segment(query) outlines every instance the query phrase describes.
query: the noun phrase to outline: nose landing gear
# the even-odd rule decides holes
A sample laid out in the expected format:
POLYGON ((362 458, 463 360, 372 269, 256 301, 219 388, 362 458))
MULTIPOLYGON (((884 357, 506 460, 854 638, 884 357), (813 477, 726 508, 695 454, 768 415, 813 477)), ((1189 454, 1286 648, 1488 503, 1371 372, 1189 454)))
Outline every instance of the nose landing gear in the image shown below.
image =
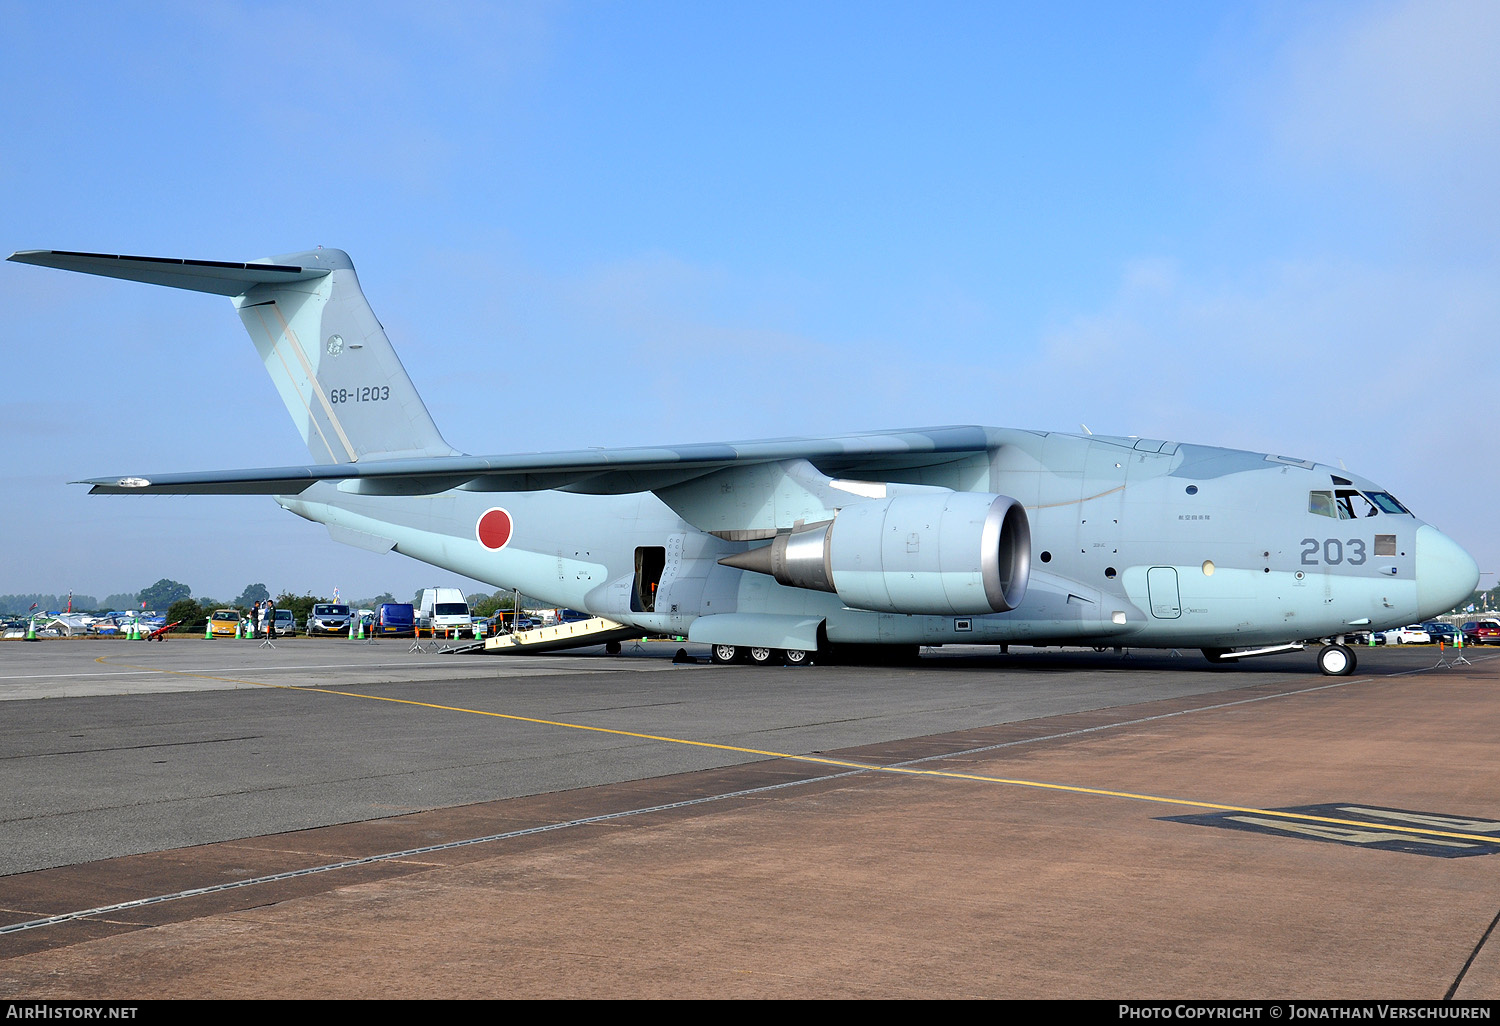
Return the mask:
MULTIPOLYGON (((1342 636, 1324 640, 1322 647, 1317 651, 1316 660, 1318 668, 1323 674, 1333 676, 1345 676, 1353 673, 1357 665, 1357 658, 1353 650, 1344 644, 1342 636)), ((1245 658, 1302 650, 1314 642, 1299 641, 1257 648, 1235 650, 1220 648, 1206 648, 1202 650, 1205 659, 1214 664, 1225 664, 1245 658)))
POLYGON ((1350 648, 1342 644, 1329 644, 1319 649, 1316 657, 1318 668, 1324 675, 1341 676, 1352 674, 1357 666, 1357 658, 1350 648))

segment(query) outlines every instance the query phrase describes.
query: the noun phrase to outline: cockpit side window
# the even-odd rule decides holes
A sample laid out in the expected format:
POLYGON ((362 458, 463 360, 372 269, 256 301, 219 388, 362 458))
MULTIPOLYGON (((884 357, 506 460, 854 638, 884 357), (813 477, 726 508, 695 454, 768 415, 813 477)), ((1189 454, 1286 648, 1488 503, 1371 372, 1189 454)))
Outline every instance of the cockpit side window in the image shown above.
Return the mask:
POLYGON ((1340 519, 1357 519, 1363 517, 1378 515, 1379 508, 1359 491, 1352 489, 1339 489, 1336 493, 1337 503, 1340 519))
POLYGON ((1308 511, 1315 514, 1332 518, 1339 516, 1335 510, 1333 493, 1329 491, 1314 491, 1309 492, 1308 511))

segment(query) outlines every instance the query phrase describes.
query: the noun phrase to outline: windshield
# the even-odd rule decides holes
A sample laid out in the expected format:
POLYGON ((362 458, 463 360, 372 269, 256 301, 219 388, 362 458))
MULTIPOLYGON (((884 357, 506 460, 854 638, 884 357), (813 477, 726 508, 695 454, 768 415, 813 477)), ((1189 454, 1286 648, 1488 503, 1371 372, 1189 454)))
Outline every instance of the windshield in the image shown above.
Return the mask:
POLYGON ((1308 511, 1321 516, 1344 520, 1375 516, 1383 512, 1390 514, 1411 514, 1393 496, 1384 492, 1363 492, 1352 487, 1327 490, 1314 490, 1309 492, 1308 511))
POLYGON ((313 611, 315 616, 348 616, 350 611, 349 606, 338 604, 316 604, 313 611))

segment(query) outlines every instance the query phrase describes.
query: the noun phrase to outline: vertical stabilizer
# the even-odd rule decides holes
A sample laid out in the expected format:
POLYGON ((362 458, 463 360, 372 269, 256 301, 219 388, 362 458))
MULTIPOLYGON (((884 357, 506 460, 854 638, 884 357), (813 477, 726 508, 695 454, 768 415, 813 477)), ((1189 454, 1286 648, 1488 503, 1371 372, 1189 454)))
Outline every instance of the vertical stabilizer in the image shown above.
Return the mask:
POLYGON ((366 457, 444 456, 456 453, 443 439, 362 292, 351 261, 343 251, 327 249, 272 258, 274 264, 326 268, 327 273, 313 279, 256 284, 233 301, 285 405, 315 460, 321 463, 353 462, 366 457))
POLYGON ((366 457, 444 456, 458 454, 443 439, 364 296, 347 253, 333 249, 321 249, 244 263, 41 250, 12 253, 13 261, 209 293, 231 297, 277 389, 316 462, 352 463, 366 457))

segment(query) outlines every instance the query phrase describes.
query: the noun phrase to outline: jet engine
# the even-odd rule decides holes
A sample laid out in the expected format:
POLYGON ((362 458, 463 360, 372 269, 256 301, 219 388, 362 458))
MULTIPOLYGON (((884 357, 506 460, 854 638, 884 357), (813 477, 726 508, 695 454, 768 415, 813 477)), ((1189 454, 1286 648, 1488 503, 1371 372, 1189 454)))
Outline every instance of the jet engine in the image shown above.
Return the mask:
POLYGON ((722 564, 771 575, 783 585, 835 593, 851 608, 904 614, 981 615, 1012 610, 1024 596, 1030 568, 1030 531, 1025 509, 1011 497, 987 493, 925 492, 854 503, 841 509, 833 519, 780 532, 769 545, 718 560, 722 564))

